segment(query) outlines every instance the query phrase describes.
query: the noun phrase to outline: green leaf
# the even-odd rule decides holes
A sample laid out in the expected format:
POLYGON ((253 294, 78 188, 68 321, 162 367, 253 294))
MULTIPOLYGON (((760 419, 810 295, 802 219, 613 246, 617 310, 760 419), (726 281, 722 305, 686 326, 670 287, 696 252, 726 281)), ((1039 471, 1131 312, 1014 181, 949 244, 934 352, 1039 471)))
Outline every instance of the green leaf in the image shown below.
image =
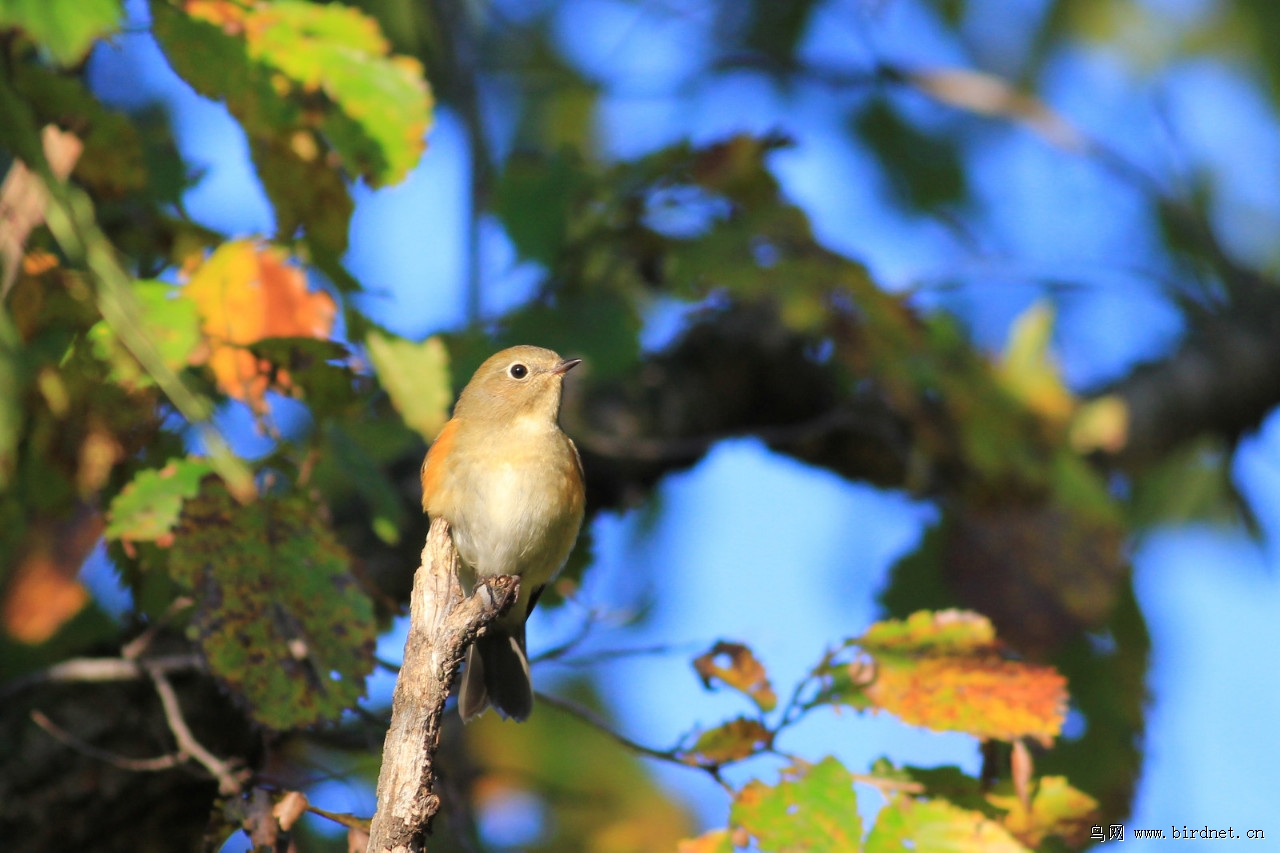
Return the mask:
MULTIPOLYGON (((176 13, 159 1, 152 5, 156 32, 176 70, 203 94, 224 100, 252 137, 271 138, 298 151, 296 129, 314 129, 336 152, 347 170, 377 186, 400 181, 419 160, 431 117, 432 99, 419 63, 407 57, 388 57, 389 47, 373 19, 340 3, 322 4, 290 0, 246 6, 226 0, 209 0, 188 6, 189 14, 176 13)), ((309 151, 302 152, 304 162, 312 159, 309 151)))
POLYGON ((250 148, 259 177, 275 211, 277 236, 283 241, 291 239, 301 227, 308 239, 332 255, 342 255, 347 249, 349 224, 354 204, 341 173, 326 161, 322 144, 311 131, 299 129, 290 136, 251 137, 250 148))
POLYGON ((366 339, 366 346, 379 380, 407 424, 429 441, 433 440, 447 419, 452 396, 449 374, 448 354, 441 339, 435 336, 419 343, 371 332, 366 339))
POLYGON ((105 197, 113 197, 145 189, 148 178, 148 164, 142 138, 130 118, 104 107, 78 78, 59 74, 36 62, 16 62, 12 72, 12 85, 32 107, 40 124, 61 123, 73 116, 77 135, 83 143, 83 150, 74 167, 73 177, 105 197))
POLYGON ((947 135, 928 133, 901 117, 896 109, 884 98, 874 98, 856 116, 852 124, 859 137, 866 143, 902 202, 914 209, 929 209, 963 200, 966 192, 965 174, 953 134, 947 135))
POLYGON ((557 260, 566 241, 572 199, 575 189, 585 182, 569 155, 558 154, 544 159, 522 154, 513 156, 506 165, 497 188, 496 208, 509 236, 520 255, 549 266, 557 260))
MULTIPOLYGON (((141 331, 151 339, 165 364, 176 371, 187 365, 189 357, 201 340, 198 308, 181 290, 161 281, 139 280, 134 282, 132 289, 138 300, 141 310, 142 326, 141 331)), ((110 325, 103 319, 88 331, 88 337, 98 357, 112 365, 111 376, 114 381, 126 385, 146 387, 155 383, 121 343, 110 325)))
POLYGON ((1021 844, 1003 827, 980 813, 963 809, 942 800, 922 800, 900 795, 881 811, 866 841, 865 853, 899 853, 904 850, 928 851, 932 853, 1028 853, 1028 849, 1021 844))
POLYGON ((178 521, 184 502, 195 497, 199 491, 202 479, 213 471, 211 466, 203 461, 192 459, 171 459, 162 469, 147 469, 138 473, 111 502, 104 537, 111 540, 153 541, 171 532, 178 521))
POLYGON ((1090 826, 1099 819, 1097 801, 1070 785, 1065 777, 1047 776, 1036 781, 1029 810, 1012 790, 989 793, 986 797, 992 804, 1007 811, 1000 821, 1006 828, 1028 846, 1039 847, 1047 837, 1059 837, 1076 849, 1088 844, 1090 826))
POLYGON ((266 496, 249 506, 238 505, 222 487, 209 487, 187 505, 172 548, 169 573, 198 597, 192 625, 212 671, 245 702, 252 718, 273 729, 288 729, 335 719, 364 694, 364 678, 372 669, 375 629, 372 605, 348 571, 349 557, 322 520, 323 509, 302 496, 266 496))
POLYGON ((11 27, 22 29, 34 40, 49 51, 60 64, 71 65, 80 61, 97 39, 117 29, 123 14, 120 0, 0 0, 0 29, 11 27))
POLYGON ((8 488, 17 460, 17 451, 24 419, 24 413, 21 403, 21 390, 23 373, 21 361, 21 342, 17 331, 7 311, 0 311, 0 493, 8 488))
POLYGON ((638 339, 641 324, 634 305, 616 291, 601 289, 574 294, 553 304, 544 302, 535 303, 508 317, 500 334, 500 342, 506 346, 534 342, 565 355, 582 355, 587 357, 592 376, 596 378, 608 378, 617 376, 636 364, 640 354, 638 339))
POLYGON ((381 465, 351 434, 334 423, 329 423, 325 432, 327 447, 326 459, 338 470, 345 481, 368 505, 374 533, 385 542, 394 546, 400 539, 400 530, 408 520, 407 513, 394 484, 384 472, 381 465))
POLYGON ((792 768, 776 786, 769 786, 758 780, 751 781, 736 796, 731 809, 731 823, 741 826, 754 836, 760 850, 766 853, 850 853, 861 850, 862 830, 852 775, 834 757, 828 757, 816 765, 792 768))

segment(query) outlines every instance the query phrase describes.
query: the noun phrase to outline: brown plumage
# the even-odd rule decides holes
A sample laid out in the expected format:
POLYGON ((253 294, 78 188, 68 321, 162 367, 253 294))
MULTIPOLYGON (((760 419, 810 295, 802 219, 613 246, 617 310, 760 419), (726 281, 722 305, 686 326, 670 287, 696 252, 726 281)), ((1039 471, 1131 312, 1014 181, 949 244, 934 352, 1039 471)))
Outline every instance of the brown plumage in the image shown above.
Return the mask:
POLYGON ((452 417, 431 445, 422 469, 423 507, 430 517, 443 517, 450 523, 453 540, 461 558, 460 581, 470 595, 478 579, 507 574, 521 576, 520 596, 512 609, 469 649, 459 695, 459 710, 465 722, 492 704, 505 716, 524 721, 532 710, 532 690, 525 647, 524 623, 542 588, 563 566, 577 538, 584 511, 583 475, 576 447, 558 426, 563 375, 580 362, 538 347, 520 346, 501 351, 484 362, 460 395, 452 417))

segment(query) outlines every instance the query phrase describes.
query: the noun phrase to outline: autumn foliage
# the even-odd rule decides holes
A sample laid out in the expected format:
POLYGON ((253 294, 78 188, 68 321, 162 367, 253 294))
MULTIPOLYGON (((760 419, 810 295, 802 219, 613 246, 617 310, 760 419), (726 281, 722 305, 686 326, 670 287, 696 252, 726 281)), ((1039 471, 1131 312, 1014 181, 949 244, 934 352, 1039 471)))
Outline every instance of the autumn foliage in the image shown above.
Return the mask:
MULTIPOLYGON (((1132 587, 1127 542, 1159 520, 1247 515, 1228 477, 1229 448, 1275 403, 1271 327, 1242 347, 1218 327, 1191 339, 1194 376, 1223 376, 1218 351, 1254 353, 1260 389, 1223 405, 1220 381, 1201 382, 1212 404, 1187 414, 1183 382, 1154 385, 1159 365, 1086 395, 1069 385, 1054 354, 1056 311, 1047 298, 1020 307, 1003 346, 985 347, 947 299, 886 283, 817 228, 778 177, 794 144, 782 131, 662 143, 641 157, 603 156, 595 129, 605 83, 574 68, 550 13, 526 10, 499 24, 470 20, 484 4, 275 0, 0 2, 0 393, 0 838, 19 849, 212 849, 246 834, 257 849, 360 849, 370 808, 327 812, 307 799, 335 779, 364 791, 375 777, 388 714, 365 694, 397 664, 378 643, 398 625, 425 533, 416 473, 462 382, 497 347, 533 342, 587 359, 567 391, 562 422, 582 450, 592 519, 658 504, 660 484, 734 437, 832 476, 929 504, 934 518, 878 591, 881 615, 816 645, 796 679, 779 679, 767 644, 705 624, 699 648, 618 651, 661 655, 670 676, 718 693, 733 709, 712 719, 688 719, 670 744, 621 735, 591 677, 564 677, 523 727, 488 718, 445 734, 439 850, 473 850, 494 816, 537 815, 536 851, 1052 851, 1084 849, 1094 826, 1127 814, 1141 764, 1148 640, 1132 587), (347 267, 354 199, 404 180, 423 159, 440 92, 468 140, 470 275, 466 327, 410 339, 377 324, 371 291, 347 267), (170 115, 156 103, 120 108, 89 74, 96 53, 135 36, 164 58, 165 72, 233 118, 275 224, 271 234, 221 234, 192 219, 183 200, 201 178, 170 115), (860 767, 827 749, 793 752, 791 734, 822 716, 850 726, 866 715, 970 738, 982 772, 882 758, 860 767), (499 312, 480 290, 489 239, 538 283, 499 312), (650 771, 650 760, 711 784, 721 806, 709 828, 650 771), (125 603, 106 609, 90 577, 108 579, 125 603), (668 314, 680 318, 672 335, 652 334, 668 314)), ((1074 158, 1107 153, 1038 99, 997 75, 966 68, 903 69, 880 59, 862 78, 813 75, 833 92, 864 86, 866 96, 839 117, 898 211, 955 225, 968 192, 958 138, 977 146, 990 126, 1013 127, 1074 158), (922 104, 944 118, 917 122, 922 104)), ((1151 199, 1169 259, 1188 255, 1216 284, 1176 295, 1187 325, 1270 316, 1275 297, 1215 243, 1193 211, 1159 194, 1151 199)), ((756 1, 725 5, 715 71, 760 74, 773 94, 790 92, 808 63, 800 38, 821 4, 756 1)), ((592 560, 589 522, 577 553, 542 603, 583 619, 580 635, 542 658, 563 663, 610 614, 577 599, 592 560)), ((958 30, 964 3, 925 4, 958 30)), ((616 621, 646 619, 646 602, 616 621)))

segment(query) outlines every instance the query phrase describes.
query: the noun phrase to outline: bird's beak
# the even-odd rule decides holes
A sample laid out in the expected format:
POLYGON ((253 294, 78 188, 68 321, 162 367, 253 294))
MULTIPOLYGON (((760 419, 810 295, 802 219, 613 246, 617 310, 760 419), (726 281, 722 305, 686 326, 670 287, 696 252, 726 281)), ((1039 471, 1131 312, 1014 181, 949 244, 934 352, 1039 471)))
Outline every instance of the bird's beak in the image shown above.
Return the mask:
POLYGON ((551 373, 555 375, 563 375, 583 361, 579 358, 561 360, 558 365, 551 370, 551 373))

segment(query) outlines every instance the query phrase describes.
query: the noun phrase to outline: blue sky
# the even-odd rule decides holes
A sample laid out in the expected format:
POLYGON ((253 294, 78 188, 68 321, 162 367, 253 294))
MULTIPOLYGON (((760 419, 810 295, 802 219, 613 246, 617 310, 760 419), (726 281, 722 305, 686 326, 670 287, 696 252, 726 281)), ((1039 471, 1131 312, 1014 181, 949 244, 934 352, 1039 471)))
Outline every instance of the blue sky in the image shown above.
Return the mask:
MULTIPOLYGON (((1069 276, 1083 286, 1059 294, 1058 354, 1068 381, 1084 389, 1174 345, 1180 322, 1159 291, 1160 266, 1145 230, 1141 199, 1095 166, 1050 148, 1028 133, 996 127, 970 165, 978 203, 970 218, 983 243, 976 251, 936 222, 892 212, 881 177, 865 154, 852 148, 834 99, 855 97, 805 85, 786 95, 754 73, 697 78, 710 26, 697 15, 645 14, 628 3, 576 0, 565 5, 557 31, 571 59, 604 86, 597 131, 606 152, 626 158, 687 136, 703 142, 733 132, 786 128, 798 141, 771 164, 791 196, 808 211, 823 242, 862 260, 891 288, 922 288, 921 301, 960 310, 983 348, 1001 347, 1012 318, 1043 293, 1044 278, 1069 276)), ((894 558, 912 549, 935 512, 929 505, 839 479, 743 440, 721 443, 693 470, 669 478, 658 488, 657 514, 606 515, 595 522, 596 561, 585 580, 582 599, 607 611, 624 611, 653 588, 656 610, 640 631, 606 630, 594 642, 613 647, 662 642, 698 650, 721 638, 749 640, 779 685, 788 685, 831 644, 875 619, 874 596, 894 558)), ((1130 827, 1209 824, 1273 830, 1280 777, 1274 715, 1280 704, 1280 674, 1270 661, 1280 644, 1280 500, 1280 417, 1274 416, 1237 451, 1233 471, 1267 534, 1260 544, 1236 529, 1201 526, 1153 531, 1132 546, 1136 588, 1154 641, 1146 762, 1130 827)), ((1152 76, 1115 52, 1095 47, 1069 50, 1051 60, 1043 83, 1048 101, 1081 127, 1155 168, 1157 178, 1175 189, 1191 169, 1209 169, 1224 188, 1214 216, 1230 249, 1253 263, 1274 260, 1280 206, 1280 136, 1259 84, 1225 63, 1200 59, 1152 76)), ((371 291, 363 306, 379 321, 412 338, 462 322, 468 154, 462 127, 446 110, 439 115, 426 158, 403 185, 374 192, 359 186, 348 265, 371 291)), ((195 219, 236 236, 269 232, 272 214, 249 166, 244 138, 221 106, 200 99, 167 71, 149 36, 132 32, 95 52, 90 73, 104 99, 125 106, 160 99, 172 112, 183 154, 207 173, 185 201, 195 219)), ((803 52, 812 59, 854 68, 875 53, 906 63, 968 65, 971 61, 916 2, 868 3, 831 2, 807 34, 803 52)), ((710 725, 740 710, 731 697, 705 693, 681 654, 611 664, 601 683, 626 733, 649 744, 668 745, 693 722, 710 725)), ((826 714, 787 734, 786 748, 813 757, 832 751, 858 769, 885 753, 904 763, 978 765, 972 739, 913 730, 883 718, 826 714)), ((482 227, 486 312, 501 312, 527 295, 539 271, 519 263, 495 222, 482 227)), ((976 2, 971 40, 997 56, 1044 7, 1038 0, 976 2)), ((656 765, 661 780, 691 799, 707 824, 724 823, 727 802, 695 772, 656 765)), ((573 613, 537 614, 529 632, 534 652, 565 634, 573 613)), ((1146 4, 1187 22, 1213 10, 1209 0, 1147 0, 1146 4)), ((330 785, 333 809, 368 808, 368 793, 330 785)), ((501 151, 512 128, 497 96, 486 111, 501 151)), ((553 684, 554 668, 540 667, 535 677, 553 684)), ((393 637, 382 653, 399 654, 393 637)))

